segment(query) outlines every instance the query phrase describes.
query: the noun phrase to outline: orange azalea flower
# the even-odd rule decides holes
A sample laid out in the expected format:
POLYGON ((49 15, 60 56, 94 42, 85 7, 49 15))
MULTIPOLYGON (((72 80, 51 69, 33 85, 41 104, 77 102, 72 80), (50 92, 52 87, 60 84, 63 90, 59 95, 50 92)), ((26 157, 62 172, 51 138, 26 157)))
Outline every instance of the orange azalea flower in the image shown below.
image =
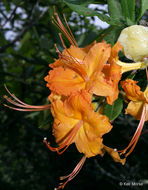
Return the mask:
POLYGON ((48 86, 52 92, 66 96, 67 96, 74 92, 80 91, 82 89, 86 89, 90 92, 102 96, 108 96, 109 94, 113 94, 112 83, 106 79, 105 80, 105 76, 102 71, 103 67, 106 63, 110 55, 110 49, 111 51, 110 45, 108 45, 104 42, 100 43, 97 43, 91 47, 88 53, 84 52, 84 47, 83 49, 73 46, 72 46, 68 49, 64 50, 59 60, 57 60, 53 65, 52 63, 53 70, 49 71, 49 75, 45 76, 45 81, 47 81, 47 88, 48 86), (68 55, 67 51, 68 51, 70 55, 68 55))
POLYGON ((47 143, 46 138, 44 141, 49 149, 58 153, 61 154, 68 148, 70 144, 75 143, 76 146, 79 152, 84 154, 84 156, 78 164, 71 174, 67 175, 68 176, 61 177, 62 180, 67 178, 66 182, 61 184, 58 189, 62 188, 66 185, 68 181, 74 178, 77 174, 84 163, 85 159, 99 154, 103 156, 105 151, 109 153, 113 157, 114 161, 118 162, 125 163, 125 159, 120 159, 118 153, 112 149, 103 145, 103 141, 102 136, 110 131, 112 127, 107 117, 98 113, 94 112, 92 105, 91 107, 91 102, 92 96, 85 90, 81 90, 81 91, 73 93, 67 98, 61 97, 54 94, 50 95, 51 106, 51 110, 54 117, 53 132, 56 142, 60 146, 55 148, 51 147, 49 143, 47 143))
POLYGON ((73 93, 70 97, 62 101, 61 99, 57 98, 55 98, 53 94, 50 96, 51 106, 51 110, 54 118, 53 131, 56 141, 60 148, 56 148, 55 151, 58 151, 59 154, 61 154, 61 147, 67 148, 63 150, 66 150, 69 145, 74 142, 79 152, 84 154, 87 156, 85 157, 90 157, 94 156, 98 154, 102 154, 102 147, 103 149, 102 140, 102 135, 109 132, 111 130, 112 126, 111 126, 107 117, 95 112, 94 111, 91 105, 91 95, 84 90, 81 90, 83 91, 73 93))
POLYGON ((61 22, 57 14, 55 13, 57 20, 58 21, 54 20, 58 26, 60 28, 72 45, 67 49, 60 34, 60 37, 64 48, 64 50, 61 54, 57 48, 57 52, 59 53, 59 59, 54 62, 54 63, 49 65, 54 69, 49 71, 49 74, 45 77, 45 81, 47 81, 47 87, 53 92, 61 95, 68 96, 72 93, 85 89, 89 92, 95 94, 99 96, 107 96, 107 103, 111 104, 117 99, 118 95, 118 83, 121 77, 121 67, 115 63, 118 59, 118 52, 121 48, 120 44, 118 43, 111 49, 110 45, 105 42, 97 43, 95 42, 88 46, 84 48, 80 48, 78 47, 74 38, 70 30, 69 33, 61 22), (110 64, 107 65, 108 71, 108 77, 104 71, 103 73, 103 68, 105 67, 108 60, 110 64))
POLYGON ((133 150, 137 143, 144 125, 144 122, 148 120, 148 114, 147 110, 148 104, 147 106, 148 100, 148 86, 144 92, 141 91, 139 86, 137 85, 137 81, 132 80, 130 79, 126 79, 126 80, 121 82, 122 87, 124 90, 128 99, 131 100, 128 105, 127 109, 126 110, 126 114, 130 114, 136 119, 140 120, 139 124, 135 133, 130 143, 129 144, 125 149, 121 151, 121 154, 125 154, 126 158, 133 150), (125 152, 129 151, 128 152, 128 153, 125 152))
MULTIPOLYGON (((139 86, 137 85, 137 81, 136 81, 129 79, 124 80, 126 81, 121 82, 122 87, 124 90, 128 99, 131 100, 128 105, 127 109, 126 110, 126 114, 128 114, 132 115, 135 119, 140 120, 141 118, 142 113, 143 109, 146 105, 147 108, 148 100, 148 86, 144 92, 141 91, 139 86)), ((145 122, 146 121, 148 120, 148 111, 145 118, 145 122)))

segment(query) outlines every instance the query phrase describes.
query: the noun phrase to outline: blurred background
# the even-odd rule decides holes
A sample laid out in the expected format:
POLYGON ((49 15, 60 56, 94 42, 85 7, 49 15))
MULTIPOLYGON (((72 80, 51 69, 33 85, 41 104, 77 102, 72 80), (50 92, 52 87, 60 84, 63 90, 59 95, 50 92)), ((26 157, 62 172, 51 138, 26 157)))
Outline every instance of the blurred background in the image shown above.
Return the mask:
MULTIPOLYGON (((136 22, 122 17, 120 20, 119 7, 113 13, 108 10, 109 1, 103 0, 45 0, 2 0, 0 3, 0 190, 52 190, 59 185, 59 177, 70 173, 82 157, 73 144, 61 157, 55 153, 49 151, 43 142, 45 135, 50 141, 54 141, 52 134, 52 125, 53 119, 50 111, 36 112, 20 112, 9 109, 3 106, 5 102, 3 95, 7 93, 3 86, 6 84, 9 90, 25 103, 36 105, 48 104, 48 97, 50 93, 43 78, 48 74, 49 68, 49 63, 52 63, 57 56, 54 45, 55 43, 62 52, 62 46, 58 34, 58 29, 52 24, 53 6, 55 6, 59 15, 65 14, 79 47, 83 47, 95 40, 100 41, 103 39, 113 45, 116 41, 122 29, 136 22), (107 23, 102 21, 95 16, 99 16, 103 20, 102 14, 112 17, 107 23), (96 13, 84 11, 84 7, 92 9, 96 13), (78 5, 80 9, 75 10, 78 5)), ((132 154, 128 157, 125 165, 123 166, 119 163, 115 163, 110 156, 106 155, 104 157, 98 156, 86 160, 85 164, 77 177, 67 184, 65 189, 72 190, 87 190, 94 189, 101 190, 105 189, 116 190, 125 189, 144 190, 148 190, 148 132, 146 128, 146 122, 143 132, 137 145, 132 154), (128 185, 121 186, 119 182, 133 182, 137 183, 142 181, 143 185, 128 185)), ((104 144, 113 148, 122 149, 127 146, 138 124, 131 116, 124 115, 124 109, 117 119, 113 122, 114 128, 109 134, 104 135, 104 144)), ((137 71, 135 78, 139 81, 142 88, 146 87, 146 82, 145 71, 137 71)), ((147 11, 142 19, 137 21, 147 26, 148 15, 147 11)), ((140 1, 136 1, 136 8, 134 14, 138 16, 138 10, 140 5, 140 1)), ((116 0, 120 7, 120 0, 116 0)), ((122 54, 120 59, 125 59, 122 54)), ((127 77, 129 72, 122 77, 127 77)), ((65 45, 69 46, 67 40, 65 45)))

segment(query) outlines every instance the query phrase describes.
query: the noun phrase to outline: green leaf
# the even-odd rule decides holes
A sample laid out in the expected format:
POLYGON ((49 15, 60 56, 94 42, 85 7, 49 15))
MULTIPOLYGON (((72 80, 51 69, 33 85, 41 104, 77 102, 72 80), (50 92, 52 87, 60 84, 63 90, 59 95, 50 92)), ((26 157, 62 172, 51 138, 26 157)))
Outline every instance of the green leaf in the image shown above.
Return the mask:
POLYGON ((146 11, 147 9, 148 11, 148 0, 141 0, 140 3, 140 9, 139 14, 137 18, 137 23, 139 20, 143 15, 146 11))
POLYGON ((49 128, 51 124, 53 121, 52 116, 50 114, 45 120, 41 122, 41 124, 37 127, 41 129, 49 128))
POLYGON ((102 21, 107 22, 107 23, 112 25, 116 25, 120 26, 121 25, 121 21, 120 23, 119 20, 117 17, 113 19, 112 17, 112 19, 106 15, 99 13, 91 9, 86 7, 83 5, 79 5, 68 3, 65 1, 64 1, 69 7, 71 9, 79 14, 81 14, 81 15, 90 17, 94 16, 98 16, 102 21))
POLYGON ((26 32, 22 39, 20 43, 20 48, 19 46, 20 49, 24 47, 23 46, 27 43, 28 43, 29 39, 30 41, 31 35, 29 31, 27 32, 26 32))
POLYGON ((126 17, 126 22, 127 26, 130 26, 136 24, 136 22, 133 22, 131 19, 127 18, 126 17))
POLYGON ((92 31, 88 31, 85 33, 81 34, 77 40, 76 40, 78 44, 79 47, 83 47, 87 45, 88 45, 94 41, 95 41, 99 34, 99 32, 94 30, 90 30, 92 31))
POLYGON ((121 6, 119 0, 107 0, 108 5, 108 9, 109 15, 112 17, 110 18, 116 19, 116 18, 120 19, 118 20, 123 19, 121 6))
POLYGON ((135 0, 119 0, 121 1, 122 13, 126 20, 127 18, 134 22, 135 20, 135 0))
POLYGON ((11 6, 10 2, 9 2, 6 0, 3 1, 3 2, 6 8, 7 12, 9 12, 11 8, 11 6))
POLYGON ((122 28, 123 27, 111 26, 102 32, 104 33, 102 34, 106 34, 105 35, 103 39, 104 40, 111 44, 113 46, 117 40, 121 32, 122 28))
POLYGON ((121 112, 123 108, 123 100, 120 98, 118 98, 113 104, 113 105, 106 104, 104 108, 104 112, 107 117, 108 115, 109 120, 111 121, 117 118, 118 116, 121 112))

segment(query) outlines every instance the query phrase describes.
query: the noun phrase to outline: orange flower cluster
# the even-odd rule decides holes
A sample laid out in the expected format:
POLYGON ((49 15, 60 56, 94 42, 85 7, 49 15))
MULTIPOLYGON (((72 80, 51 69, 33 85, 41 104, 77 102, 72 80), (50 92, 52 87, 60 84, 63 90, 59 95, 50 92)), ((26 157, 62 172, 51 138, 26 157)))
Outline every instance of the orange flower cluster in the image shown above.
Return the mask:
POLYGON ((61 184, 58 189, 62 188, 77 174, 84 163, 85 159, 94 156, 99 155, 103 156, 105 152, 109 153, 116 162, 125 163, 125 159, 121 159, 117 151, 104 145, 102 136, 107 133, 113 128, 109 121, 108 117, 97 112, 95 112, 91 103, 93 95, 106 97, 107 103, 112 105, 114 101, 118 98, 118 84, 121 77, 121 66, 117 65, 118 57, 118 53, 121 49, 121 46, 119 42, 114 45, 113 48, 105 42, 93 43, 83 48, 79 48, 71 32, 67 31, 63 24, 61 22, 57 14, 55 13, 57 19, 56 23, 71 43, 70 49, 66 47, 61 36, 60 35, 64 50, 62 53, 57 49, 60 57, 54 63, 49 65, 51 69, 45 79, 47 86, 51 92, 49 99, 51 103, 51 111, 54 118, 53 129, 53 134, 58 145, 58 147, 51 147, 45 137, 44 142, 50 150, 61 154, 68 148, 70 144, 75 143, 76 146, 79 152, 84 154, 83 158, 78 164, 71 174, 67 176, 61 177, 62 180, 67 178, 67 181, 61 184))
POLYGON ((127 99, 130 101, 126 110, 126 114, 130 114, 136 119, 140 119, 140 122, 136 131, 129 145, 124 150, 120 151, 108 147, 103 144, 103 135, 111 131, 112 127, 107 116, 103 115, 102 111, 95 111, 92 104, 93 96, 102 97, 106 98, 106 102, 111 105, 112 105, 119 95, 118 84, 121 78, 123 71, 127 71, 133 68, 141 68, 142 63, 137 63, 132 66, 118 61, 118 53, 122 48, 118 41, 111 49, 111 45, 104 42, 95 42, 83 48, 79 48, 67 23, 68 31, 63 24, 55 11, 56 20, 55 18, 54 22, 60 29, 72 45, 67 49, 62 38, 59 34, 64 48, 62 54, 56 46, 59 57, 55 62, 49 65, 51 69, 45 79, 48 88, 50 89, 51 93, 49 97, 51 104, 42 106, 28 105, 20 100, 5 87, 9 94, 14 100, 4 95, 5 99, 16 107, 7 106, 12 109, 20 111, 38 111, 50 109, 54 118, 53 129, 53 133, 58 147, 52 147, 45 137, 44 141, 43 141, 50 150, 61 154, 73 143, 75 143, 77 150, 84 155, 73 171, 69 175, 59 178, 66 181, 61 183, 57 190, 62 188, 77 175, 87 158, 99 155, 103 156, 106 151, 112 157, 115 162, 119 162, 124 165, 125 159, 120 158, 119 152, 127 157, 133 150, 139 138, 145 121, 148 120, 148 86, 144 92, 141 91, 139 86, 137 86, 137 82, 130 79, 120 82, 126 94, 127 99))

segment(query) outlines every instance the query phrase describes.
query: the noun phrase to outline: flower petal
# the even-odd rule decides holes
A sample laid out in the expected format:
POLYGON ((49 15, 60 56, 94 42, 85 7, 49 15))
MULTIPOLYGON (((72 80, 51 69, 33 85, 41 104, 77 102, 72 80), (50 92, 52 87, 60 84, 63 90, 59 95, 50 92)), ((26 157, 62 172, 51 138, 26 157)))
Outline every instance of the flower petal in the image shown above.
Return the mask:
POLYGON ((99 96, 113 96, 114 91, 113 90, 113 86, 111 82, 107 80, 105 75, 102 73, 100 73, 96 75, 94 74, 88 82, 87 81, 86 88, 89 92, 99 96))
POLYGON ((122 75, 121 76, 122 71, 122 67, 116 64, 116 63, 118 60, 118 53, 122 48, 122 47, 119 42, 117 43, 113 46, 113 47, 111 51, 111 55, 108 61, 110 65, 109 77, 113 84, 113 90, 114 94, 113 95, 109 95, 107 98, 108 105, 109 104, 111 104, 112 105, 114 101, 118 98, 119 91, 118 88, 118 84, 120 80, 122 75))
POLYGON ((84 63, 88 69, 87 72, 89 77, 90 76, 94 74, 92 73, 98 72, 96 73, 100 73, 102 70, 108 59, 110 55, 111 48, 109 44, 106 44, 106 42, 101 42, 103 43, 97 43, 93 46, 90 49, 84 60, 84 63))
POLYGON ((90 157, 98 155, 98 154, 103 155, 102 148, 103 148, 103 144, 102 143, 103 139, 99 137, 95 139, 92 141, 89 140, 85 134, 85 132, 84 128, 80 128, 79 131, 79 132, 76 137, 75 139, 75 143, 77 148, 79 152, 85 154, 85 156, 89 158, 90 157))
POLYGON ((130 101, 130 104, 129 102, 128 106, 126 110, 126 114, 128 114, 132 115, 135 119, 140 120, 141 118, 142 113, 143 109, 143 104, 145 104, 141 101, 130 101))
POLYGON ((144 94, 140 89, 141 88, 137 85, 137 81, 132 80, 130 79, 126 79, 126 80, 121 82, 121 85, 125 92, 128 99, 134 101, 146 101, 146 97, 145 99, 144 94))
POLYGON ((63 67, 60 67, 56 68, 52 69, 54 70, 49 71, 49 73, 44 79, 46 82, 47 80, 47 87, 49 87, 49 89, 55 93, 62 95, 66 95, 64 96, 70 95, 70 93, 77 91, 84 88, 85 84, 83 80, 78 74, 71 70, 67 68, 65 70, 63 67))

